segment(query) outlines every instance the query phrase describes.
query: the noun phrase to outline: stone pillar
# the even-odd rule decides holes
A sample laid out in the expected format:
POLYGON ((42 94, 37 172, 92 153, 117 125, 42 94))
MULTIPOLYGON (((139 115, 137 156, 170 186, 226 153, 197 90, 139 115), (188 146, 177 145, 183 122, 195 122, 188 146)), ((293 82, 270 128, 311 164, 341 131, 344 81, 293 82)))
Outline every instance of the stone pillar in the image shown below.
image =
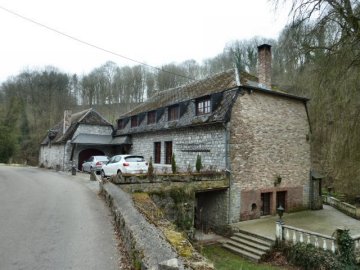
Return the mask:
POLYGON ((278 242, 282 242, 284 240, 283 237, 283 225, 285 224, 283 220, 279 219, 280 220, 276 221, 276 241, 278 242))
POLYGON ((90 181, 96 181, 96 170, 93 168, 91 168, 90 175, 90 181))

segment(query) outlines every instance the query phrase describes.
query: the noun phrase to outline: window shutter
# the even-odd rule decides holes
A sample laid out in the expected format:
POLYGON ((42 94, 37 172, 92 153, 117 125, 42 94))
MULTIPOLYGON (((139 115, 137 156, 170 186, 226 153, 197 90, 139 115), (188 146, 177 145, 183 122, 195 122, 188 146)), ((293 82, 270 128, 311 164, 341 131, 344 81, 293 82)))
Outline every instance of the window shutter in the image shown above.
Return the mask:
POLYGON ((125 128, 128 123, 130 118, 130 117, 126 117, 128 118, 124 118, 123 121, 123 125, 125 128))
POLYGON ((180 113, 179 117, 180 119, 183 115, 184 114, 186 113, 188 105, 189 105, 189 102, 187 101, 183 102, 182 101, 179 105, 180 109, 180 113))
POLYGON ((156 122, 158 122, 161 118, 165 111, 165 108, 159 108, 158 110, 157 108, 156 118, 156 122))
POLYGON ((219 93, 215 93, 211 95, 211 109, 213 113, 216 109, 217 109, 221 102, 223 98, 223 93, 221 92, 219 93))
POLYGON ((142 124, 141 123, 145 118, 146 113, 140 113, 138 116, 138 125, 142 124))

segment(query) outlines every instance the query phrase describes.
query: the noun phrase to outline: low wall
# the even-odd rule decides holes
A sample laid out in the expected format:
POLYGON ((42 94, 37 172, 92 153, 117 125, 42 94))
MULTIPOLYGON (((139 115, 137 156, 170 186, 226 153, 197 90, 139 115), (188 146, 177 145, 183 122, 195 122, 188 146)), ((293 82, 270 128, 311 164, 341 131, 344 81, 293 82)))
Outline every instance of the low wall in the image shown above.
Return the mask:
POLYGON ((176 252, 167 241, 161 231, 156 228, 153 224, 148 223, 144 217, 137 211, 129 194, 123 191, 114 184, 108 182, 106 183, 100 183, 101 191, 113 214, 115 219, 115 224, 120 231, 128 252, 132 259, 136 269, 150 269, 154 270, 177 269, 185 269, 183 261, 178 256, 176 252))
POLYGON ((357 208, 357 207, 347 203, 343 202, 336 198, 329 196, 323 196, 323 202, 330 205, 339 210, 347 215, 357 219, 360 219, 360 208, 357 208))

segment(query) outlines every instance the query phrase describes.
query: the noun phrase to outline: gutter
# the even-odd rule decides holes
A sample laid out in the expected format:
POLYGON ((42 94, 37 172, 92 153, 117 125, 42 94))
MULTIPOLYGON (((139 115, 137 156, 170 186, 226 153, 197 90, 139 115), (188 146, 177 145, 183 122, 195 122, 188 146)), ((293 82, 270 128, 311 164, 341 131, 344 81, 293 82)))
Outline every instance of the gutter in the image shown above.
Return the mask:
POLYGON ((243 89, 250 90, 251 92, 251 90, 260 92, 268 94, 273 95, 290 98, 293 99, 301 101, 305 101, 305 102, 310 100, 309 98, 303 97, 298 96, 281 92, 274 91, 252 86, 243 85, 239 87, 243 89))

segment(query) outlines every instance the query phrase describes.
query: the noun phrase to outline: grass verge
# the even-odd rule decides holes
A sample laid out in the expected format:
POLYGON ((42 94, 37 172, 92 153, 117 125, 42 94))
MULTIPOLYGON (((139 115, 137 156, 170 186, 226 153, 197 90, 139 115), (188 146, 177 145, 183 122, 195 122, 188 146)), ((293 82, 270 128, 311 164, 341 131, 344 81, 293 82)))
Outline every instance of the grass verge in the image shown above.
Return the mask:
POLYGON ((251 262, 241 257, 230 252, 223 248, 219 245, 210 245, 201 247, 201 253, 207 258, 214 263, 215 270, 268 270, 285 269, 272 266, 265 264, 259 264, 251 262))

